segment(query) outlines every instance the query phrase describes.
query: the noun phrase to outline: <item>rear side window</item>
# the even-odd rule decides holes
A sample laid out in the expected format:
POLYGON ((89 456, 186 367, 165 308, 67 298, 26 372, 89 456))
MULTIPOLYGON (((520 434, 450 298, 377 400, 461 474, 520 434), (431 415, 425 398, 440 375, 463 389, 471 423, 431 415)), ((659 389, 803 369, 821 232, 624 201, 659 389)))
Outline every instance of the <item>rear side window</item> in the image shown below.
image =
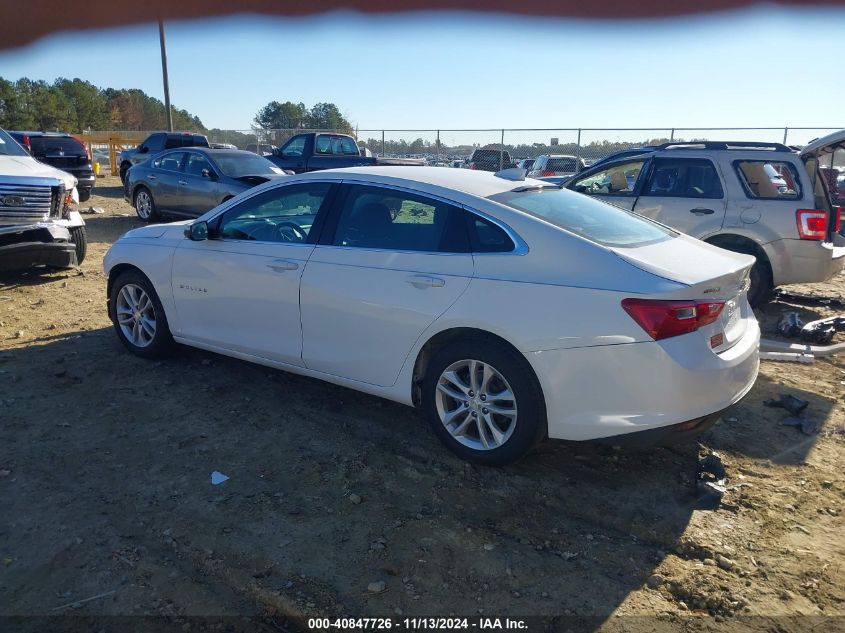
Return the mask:
POLYGON ((411 193, 371 186, 351 186, 339 216, 333 244, 337 246, 397 251, 442 252, 469 252, 469 242, 462 209, 442 201, 411 193))
POLYGON ((512 240, 502 228, 491 222, 468 212, 467 216, 471 248, 473 253, 493 253, 510 252, 514 250, 515 246, 512 240))
POLYGON ((656 158, 649 179, 643 191, 643 196, 718 199, 723 198, 723 191, 719 176, 714 165, 709 159, 656 158))
POLYGON ((737 175, 748 197, 754 199, 776 199, 795 200, 802 198, 802 193, 799 176, 795 166, 788 162, 752 160, 740 160, 733 163, 737 175))
POLYGON ((491 200, 535 216, 563 229, 601 245, 611 247, 635 247, 667 240, 679 235, 672 230, 652 222, 641 216, 591 198, 555 188, 526 191, 512 191, 490 196, 491 200))
POLYGON ((80 142, 70 137, 30 136, 30 142, 33 153, 37 156, 70 155, 86 155, 85 150, 80 142))
POLYGON ((315 142, 315 153, 323 155, 359 155, 358 147, 354 140, 348 137, 333 136, 327 135, 318 135, 315 142))
POLYGON ((152 163, 153 167, 171 171, 179 171, 185 154, 184 152, 173 152, 155 159, 152 163))

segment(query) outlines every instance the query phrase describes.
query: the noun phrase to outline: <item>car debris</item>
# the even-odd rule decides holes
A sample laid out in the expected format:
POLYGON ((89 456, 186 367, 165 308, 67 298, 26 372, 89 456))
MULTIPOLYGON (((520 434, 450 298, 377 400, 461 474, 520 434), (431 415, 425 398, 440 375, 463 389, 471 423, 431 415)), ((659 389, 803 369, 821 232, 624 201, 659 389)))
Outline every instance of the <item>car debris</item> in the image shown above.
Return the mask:
POLYGON ((777 330, 780 335, 786 338, 794 338, 799 336, 804 325, 799 313, 794 311, 790 311, 783 314, 778 321, 777 326, 777 330))
POLYGON ((845 316, 836 316, 828 318, 817 320, 804 325, 800 332, 801 339, 805 342, 826 345, 831 343, 836 332, 845 331, 845 316))
POLYGON ((806 435, 817 435, 820 429, 820 423, 816 420, 803 417, 797 417, 793 416, 783 420, 782 424, 784 425, 797 427, 806 435))
POLYGON ((779 408, 784 408, 793 416, 797 416, 805 410, 809 404, 809 402, 788 394, 780 394, 779 400, 771 399, 764 401, 764 405, 768 407, 779 408))
POLYGON ((834 297, 820 296, 800 293, 788 292, 780 289, 775 291, 775 299, 784 302, 812 306, 845 307, 845 301, 840 297, 834 297))
POLYGON ((726 489, 726 471, 720 455, 716 451, 711 451, 706 455, 698 459, 696 468, 695 485, 695 493, 699 509, 714 509, 718 508, 726 489))

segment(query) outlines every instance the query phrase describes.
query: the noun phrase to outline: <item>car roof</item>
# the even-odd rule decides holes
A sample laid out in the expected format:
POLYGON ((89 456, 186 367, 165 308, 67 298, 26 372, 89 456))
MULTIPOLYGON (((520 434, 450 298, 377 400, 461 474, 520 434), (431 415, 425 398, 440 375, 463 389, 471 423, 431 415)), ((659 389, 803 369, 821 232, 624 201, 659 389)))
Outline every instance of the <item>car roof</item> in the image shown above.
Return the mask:
POLYGON ((409 166, 386 166, 384 167, 356 167, 326 170, 304 174, 298 176, 310 179, 355 180, 369 180, 375 184, 379 183, 413 187, 420 184, 458 191, 471 195, 485 198, 490 196, 535 184, 539 187, 549 184, 538 180, 527 178, 523 181, 515 181, 500 177, 491 172, 471 170, 459 170, 441 167, 409 166))
POLYGON ((36 137, 37 136, 65 137, 72 137, 72 135, 68 133, 62 132, 52 132, 17 130, 7 130, 8 133, 13 134, 18 134, 36 137))

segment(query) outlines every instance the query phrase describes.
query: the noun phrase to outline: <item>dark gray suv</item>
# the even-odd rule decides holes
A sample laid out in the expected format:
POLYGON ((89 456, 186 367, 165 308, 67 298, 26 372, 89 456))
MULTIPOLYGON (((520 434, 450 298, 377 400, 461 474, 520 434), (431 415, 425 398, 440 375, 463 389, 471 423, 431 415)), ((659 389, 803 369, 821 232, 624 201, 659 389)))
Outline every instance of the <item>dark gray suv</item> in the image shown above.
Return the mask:
POLYGON ((145 161, 165 150, 186 147, 210 147, 207 137, 203 135, 189 132, 154 132, 135 148, 122 151, 118 157, 119 171, 121 182, 125 183, 127 172, 131 166, 145 161))

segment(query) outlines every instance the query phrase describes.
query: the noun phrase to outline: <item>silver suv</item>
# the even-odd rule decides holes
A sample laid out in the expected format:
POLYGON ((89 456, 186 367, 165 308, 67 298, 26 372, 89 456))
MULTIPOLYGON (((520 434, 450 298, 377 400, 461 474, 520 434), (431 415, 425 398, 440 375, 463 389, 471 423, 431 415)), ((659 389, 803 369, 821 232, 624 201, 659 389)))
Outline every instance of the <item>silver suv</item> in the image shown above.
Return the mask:
POLYGON ((782 144, 718 142, 668 143, 640 155, 623 157, 586 170, 566 182, 565 187, 635 212, 722 248, 755 256, 757 261, 751 272, 749 299, 754 306, 764 303, 774 287, 788 284, 821 282, 838 273, 845 263, 845 239, 840 234, 840 208, 832 203, 829 174, 839 166, 845 170, 845 134, 844 130, 809 144, 800 154, 782 144))

